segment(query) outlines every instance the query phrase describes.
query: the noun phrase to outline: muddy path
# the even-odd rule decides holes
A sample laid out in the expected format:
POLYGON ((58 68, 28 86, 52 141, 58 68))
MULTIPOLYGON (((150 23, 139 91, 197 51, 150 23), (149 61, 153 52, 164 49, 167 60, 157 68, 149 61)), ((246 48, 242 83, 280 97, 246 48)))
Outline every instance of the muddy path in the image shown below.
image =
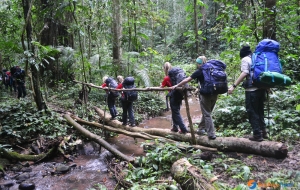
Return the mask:
MULTIPOLYGON (((117 136, 119 137, 114 137, 106 140, 111 144, 112 144, 116 146, 118 150, 127 155, 133 156, 137 156, 144 155, 143 149, 141 147, 141 143, 145 141, 141 139, 135 139, 121 134, 117 136)), ((148 119, 150 120, 145 120, 136 127, 147 128, 156 128, 171 129, 172 124, 171 115, 171 110, 166 112, 162 114, 164 115, 153 118, 148 119)), ((202 115, 201 114, 200 105, 198 99, 197 99, 193 97, 188 99, 189 103, 190 113, 192 118, 192 122, 195 123, 199 123, 202 115)), ((184 122, 187 127, 189 125, 185 105, 183 100, 183 103, 181 107, 181 114, 184 122)))

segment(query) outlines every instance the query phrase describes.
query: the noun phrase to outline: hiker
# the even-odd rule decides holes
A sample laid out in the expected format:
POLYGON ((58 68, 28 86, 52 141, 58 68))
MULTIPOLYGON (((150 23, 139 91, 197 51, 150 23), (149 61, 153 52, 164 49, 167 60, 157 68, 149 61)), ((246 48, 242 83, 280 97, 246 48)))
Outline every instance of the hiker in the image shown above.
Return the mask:
POLYGON ((124 80, 123 76, 119 75, 118 77, 117 75, 117 79, 118 87, 120 84, 121 86, 124 80))
MULTIPOLYGON (((106 95, 107 100, 107 104, 111 115, 111 119, 109 120, 115 120, 118 113, 117 112, 115 104, 116 99, 119 95, 120 94, 116 91, 106 90, 107 97, 106 95)), ((113 78, 106 76, 104 76, 103 79, 103 84, 101 86, 102 88, 107 87, 111 88, 115 88, 117 87, 117 83, 113 78)))
MULTIPOLYGON (((137 98, 137 92, 135 91, 122 91, 121 98, 121 103, 123 111, 122 116, 122 125, 127 125, 127 119, 129 116, 129 126, 134 127, 136 126, 135 120, 134 116, 133 103, 137 98)), ((123 82, 118 85, 116 89, 121 89, 125 88, 126 89, 135 88, 134 83, 134 78, 132 77, 126 77, 123 81, 123 82)), ((124 77, 118 77, 121 79, 124 77)), ((120 81, 121 83, 121 80, 120 81)))
MULTIPOLYGON (((200 101, 200 105, 202 113, 202 117, 197 134, 200 135, 204 134, 206 130, 209 139, 212 140, 216 139, 215 130, 215 129, 211 115, 212 112, 218 97, 218 94, 212 94, 208 95, 204 94, 201 94, 201 89, 200 92, 200 97, 199 95, 200 101)), ((196 60, 197 65, 197 69, 192 75, 188 77, 178 84, 173 86, 172 88, 180 87, 181 86, 187 83, 193 79, 197 79, 202 87, 203 89, 204 80, 204 76, 203 72, 202 67, 207 61, 206 57, 204 56, 199 56, 196 60)))
MULTIPOLYGON (((15 93, 16 91, 17 93, 17 82, 15 78, 16 76, 15 74, 17 71, 20 72, 21 75, 19 76, 21 79, 22 81, 24 77, 24 81, 25 79, 25 71, 19 68, 21 67, 18 66, 13 66, 12 68, 11 66, 10 73, 11 73, 10 82, 11 92, 13 87, 15 93)), ((25 85, 25 82, 24 83, 25 85)))
POLYGON ((20 97, 25 98, 26 94, 25 81, 25 71, 18 66, 15 66, 14 70, 13 68, 13 73, 12 75, 14 79, 13 79, 16 83, 16 87, 18 91, 18 95, 17 97, 18 99, 22 98, 20 97))
POLYGON ((251 80, 250 75, 250 67, 252 63, 252 59, 251 58, 252 52, 249 45, 245 45, 240 49, 241 67, 241 73, 237 80, 233 84, 228 90, 228 94, 232 94, 235 88, 246 78, 242 86, 245 88, 245 97, 246 109, 253 132, 253 136, 249 138, 249 140, 262 142, 264 138, 266 139, 268 138, 266 130, 266 125, 264 121, 264 103, 266 95, 266 89, 261 89, 254 86, 250 84, 253 82, 248 82, 251 80))
MULTIPOLYGON (((173 90, 169 92, 167 96, 171 97, 170 98, 170 105, 172 117, 172 126, 171 131, 174 132, 178 132, 182 134, 186 134, 188 131, 183 121, 182 117, 180 113, 180 109, 182 102, 182 98, 178 96, 175 96, 179 93, 174 91, 176 90, 173 90), (178 131, 178 126, 181 129, 179 130, 178 131)), ((165 74, 165 76, 160 87, 162 88, 165 87, 171 87, 172 85, 172 81, 170 75, 169 75, 172 68, 172 65, 168 62, 166 62, 163 67, 165 74)))
MULTIPOLYGON (((118 85, 116 89, 120 89, 121 88, 122 89, 123 88, 122 84, 124 80, 123 76, 119 75, 117 77, 117 81, 118 85)), ((122 95, 119 100, 120 107, 122 107, 122 100, 121 99, 122 95)))
MULTIPOLYGON (((160 86, 160 88, 169 87, 173 86, 172 85, 172 83, 171 79, 168 74, 169 71, 172 67, 171 63, 167 62, 166 62, 163 67, 165 74, 164 80, 162 82, 160 86)), ((172 114, 172 126, 171 131, 176 132, 178 132, 178 125, 177 127, 173 119, 173 112, 172 114)), ((171 100, 170 98, 171 94, 171 90, 169 90, 168 95, 167 93, 166 100, 167 108, 169 108, 168 106, 169 102, 167 102, 171 100)), ((170 104, 171 106, 171 103, 170 104)), ((172 112, 172 109, 171 110, 172 112)))
MULTIPOLYGON (((169 87, 173 86, 172 85, 170 77, 168 76, 168 72, 171 68, 172 67, 170 63, 168 62, 166 62, 163 67, 165 75, 165 76, 161 84, 160 88, 169 87)), ((166 111, 169 111, 169 105, 170 97, 171 93, 169 92, 172 90, 169 90, 167 95, 166 96, 166 111)))

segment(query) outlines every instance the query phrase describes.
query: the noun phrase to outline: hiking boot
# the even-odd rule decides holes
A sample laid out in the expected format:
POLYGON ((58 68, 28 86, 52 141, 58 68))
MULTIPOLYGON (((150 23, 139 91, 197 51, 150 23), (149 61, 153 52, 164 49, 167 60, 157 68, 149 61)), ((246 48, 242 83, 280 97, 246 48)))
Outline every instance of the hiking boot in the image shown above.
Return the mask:
POLYGON ((214 135, 212 136, 208 136, 208 139, 211 140, 215 140, 216 138, 216 136, 214 135))
POLYGON ((137 124, 133 123, 128 126, 132 127, 136 127, 136 125, 137 124))
POLYGON ((122 125, 126 126, 128 124, 126 123, 122 123, 122 125))
POLYGON ((110 120, 116 120, 118 118, 114 117, 111 117, 110 120))
POLYGON ((249 140, 254 141, 260 142, 264 140, 263 139, 261 136, 253 136, 249 138, 249 140))
POLYGON ((174 132, 178 132, 178 129, 174 128, 172 128, 171 131, 174 132))
POLYGON ((189 129, 184 129, 186 130, 179 130, 180 135, 181 134, 185 134, 190 132, 189 129))
POLYGON ((200 129, 202 130, 198 129, 196 133, 199 135, 206 135, 206 133, 205 129, 200 129))
POLYGON ((268 139, 268 135, 266 129, 263 129, 261 132, 263 139, 268 139))

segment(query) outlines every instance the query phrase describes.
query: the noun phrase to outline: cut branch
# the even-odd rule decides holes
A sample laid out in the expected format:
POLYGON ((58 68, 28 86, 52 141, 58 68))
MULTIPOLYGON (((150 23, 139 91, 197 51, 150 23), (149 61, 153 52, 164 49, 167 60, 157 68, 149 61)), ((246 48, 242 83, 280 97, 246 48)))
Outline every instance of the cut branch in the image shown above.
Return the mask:
MULTIPOLYGON (((147 140, 152 140, 157 139, 161 142, 168 143, 172 143, 174 144, 179 142, 164 137, 152 135, 148 134, 144 132, 130 132, 126 130, 127 127, 124 128, 124 129, 112 127, 94 122, 89 122, 75 116, 71 116, 74 120, 80 124, 85 125, 87 125, 93 127, 97 127, 108 131, 126 135, 134 138, 141 138, 147 140)), ((202 151, 206 151, 217 152, 217 149, 213 148, 206 147, 198 145, 184 145, 180 144, 176 146, 182 150, 193 149, 201 149, 202 151)), ((110 121, 113 123, 119 122, 117 121, 110 121)))
POLYGON ((183 158, 173 163, 171 170, 172 175, 175 180, 181 185, 182 189, 191 190, 213 190, 215 189, 210 183, 204 176, 205 176, 204 172, 197 167, 193 166, 189 162, 186 158, 183 158))
POLYGON ((130 157, 126 155, 125 155, 116 149, 114 148, 108 143, 99 136, 94 134, 90 132, 86 129, 80 125, 69 116, 71 115, 65 114, 64 116, 65 118, 68 122, 70 124, 76 129, 80 132, 85 136, 90 139, 96 142, 102 146, 116 156, 117 156, 124 160, 129 162, 133 162, 134 160, 134 158, 130 157))
POLYGON ((26 155, 20 154, 16 152, 10 151, 6 151, 5 149, 1 148, 0 149, 0 157, 3 157, 10 160, 25 161, 32 161, 37 162, 43 160, 43 159, 51 157, 55 153, 57 152, 58 144, 59 143, 55 144, 53 148, 50 149, 47 153, 43 153, 38 155, 26 155))

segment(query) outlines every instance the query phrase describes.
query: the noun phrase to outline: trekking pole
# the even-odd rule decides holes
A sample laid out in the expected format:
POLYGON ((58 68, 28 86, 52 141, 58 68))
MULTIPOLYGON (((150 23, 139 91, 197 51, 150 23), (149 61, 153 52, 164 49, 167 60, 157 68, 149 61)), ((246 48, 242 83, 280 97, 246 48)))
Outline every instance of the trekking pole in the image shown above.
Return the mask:
POLYGON ((267 94, 268 108, 267 110, 268 114, 268 125, 270 128, 270 106, 269 101, 270 103, 269 98, 269 93, 267 90, 267 94))
POLYGON ((267 115, 268 121, 266 128, 267 130, 270 126, 270 111, 269 96, 269 92, 270 91, 266 90, 267 96, 267 113, 268 117, 267 115))

